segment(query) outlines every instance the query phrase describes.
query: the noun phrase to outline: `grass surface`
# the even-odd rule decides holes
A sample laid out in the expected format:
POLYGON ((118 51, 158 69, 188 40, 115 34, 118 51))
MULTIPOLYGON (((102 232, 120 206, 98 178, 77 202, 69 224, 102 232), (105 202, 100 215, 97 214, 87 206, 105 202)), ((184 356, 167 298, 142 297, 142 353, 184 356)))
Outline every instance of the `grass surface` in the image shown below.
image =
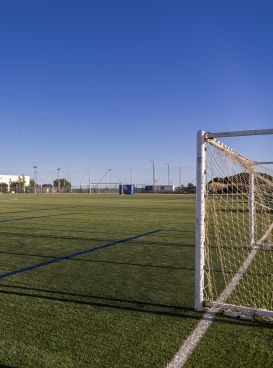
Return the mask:
MULTIPOLYGON (((113 367, 141 368, 146 367, 164 367, 194 328, 202 315, 193 311, 194 288, 194 198, 189 195, 140 195, 132 197, 122 196, 56 195, 28 196, 2 195, 0 199, 0 275, 74 253, 158 229, 160 232, 33 270, 0 279, 0 306, 1 310, 0 331, 0 365, 14 367, 92 367, 96 368, 113 367)), ((187 367, 246 367, 273 366, 273 324, 261 322, 249 323, 218 317, 187 363, 187 367)))

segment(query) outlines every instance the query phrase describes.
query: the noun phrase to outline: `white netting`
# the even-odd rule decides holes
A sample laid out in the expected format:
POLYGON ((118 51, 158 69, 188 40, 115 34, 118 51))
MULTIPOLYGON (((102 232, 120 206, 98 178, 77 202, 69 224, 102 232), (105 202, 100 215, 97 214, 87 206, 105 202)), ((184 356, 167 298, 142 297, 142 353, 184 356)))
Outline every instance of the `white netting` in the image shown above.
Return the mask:
POLYGON ((206 185, 205 206, 206 210, 205 217, 206 234, 205 243, 205 273, 204 300, 221 302, 239 306, 252 307, 273 311, 273 247, 272 243, 273 201, 273 170, 257 165, 219 144, 213 144, 216 140, 208 140, 207 149, 206 185), (252 185, 254 189, 254 198, 251 194, 252 185))

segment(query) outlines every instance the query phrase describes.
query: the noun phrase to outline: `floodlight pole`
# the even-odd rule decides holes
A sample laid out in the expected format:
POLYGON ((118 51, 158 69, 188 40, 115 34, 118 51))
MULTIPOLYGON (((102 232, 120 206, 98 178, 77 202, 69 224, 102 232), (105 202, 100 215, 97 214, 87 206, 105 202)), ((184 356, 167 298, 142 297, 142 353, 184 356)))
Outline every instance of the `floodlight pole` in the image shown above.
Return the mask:
POLYGON ((58 176, 58 192, 60 192, 60 172, 61 168, 57 168, 58 176))
POLYGON ((33 166, 34 172, 34 191, 36 195, 37 193, 37 166, 35 165, 33 166))
POLYGON ((195 259, 195 311, 203 311, 204 289, 204 255, 205 233, 205 202, 206 180, 206 145, 205 132, 201 130, 197 134, 197 160, 196 173, 197 181, 196 204, 196 236, 195 259))
POLYGON ((182 174, 181 170, 181 166, 179 166, 179 182, 180 194, 182 191, 182 187, 181 189, 182 181, 182 175, 180 174, 182 174))
POLYGON ((155 195, 156 193, 156 174, 155 161, 153 160, 151 160, 152 164, 153 178, 153 189, 155 195))
POLYGON ((170 184, 170 164, 169 163, 165 164, 167 165, 167 182, 169 186, 170 184))
POLYGON ((112 170, 110 167, 109 172, 110 186, 110 195, 112 191, 112 170))
POLYGON ((72 193, 72 173, 70 168, 70 193, 72 193))
POLYGON ((91 194, 91 170, 89 167, 89 194, 91 194))

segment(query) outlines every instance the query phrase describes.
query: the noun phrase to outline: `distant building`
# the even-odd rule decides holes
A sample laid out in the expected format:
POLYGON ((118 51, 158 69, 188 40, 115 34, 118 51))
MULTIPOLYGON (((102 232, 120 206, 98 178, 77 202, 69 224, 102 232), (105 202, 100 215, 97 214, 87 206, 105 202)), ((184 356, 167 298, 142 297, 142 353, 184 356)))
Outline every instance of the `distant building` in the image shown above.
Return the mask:
MULTIPOLYGON (((18 178, 23 176, 23 175, 5 175, 0 174, 0 187, 1 185, 1 184, 5 184, 9 187, 7 187, 8 191, 10 191, 10 186, 12 182, 18 182, 18 178)), ((30 176, 24 176, 25 179, 25 183, 24 184, 25 186, 29 186, 30 182, 30 176)))

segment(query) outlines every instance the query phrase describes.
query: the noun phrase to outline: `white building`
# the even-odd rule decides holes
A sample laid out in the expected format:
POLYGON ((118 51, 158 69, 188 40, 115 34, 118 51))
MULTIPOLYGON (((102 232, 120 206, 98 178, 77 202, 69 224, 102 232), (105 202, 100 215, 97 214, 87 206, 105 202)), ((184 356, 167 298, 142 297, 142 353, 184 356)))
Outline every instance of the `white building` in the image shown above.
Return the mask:
MULTIPOLYGON (((24 175, 4 175, 0 174, 0 186, 2 182, 8 185, 8 191, 10 191, 10 184, 13 182, 17 182, 19 177, 23 178, 21 177, 24 175)), ((28 186, 30 183, 30 176, 24 176, 25 180, 25 186, 28 186)))

